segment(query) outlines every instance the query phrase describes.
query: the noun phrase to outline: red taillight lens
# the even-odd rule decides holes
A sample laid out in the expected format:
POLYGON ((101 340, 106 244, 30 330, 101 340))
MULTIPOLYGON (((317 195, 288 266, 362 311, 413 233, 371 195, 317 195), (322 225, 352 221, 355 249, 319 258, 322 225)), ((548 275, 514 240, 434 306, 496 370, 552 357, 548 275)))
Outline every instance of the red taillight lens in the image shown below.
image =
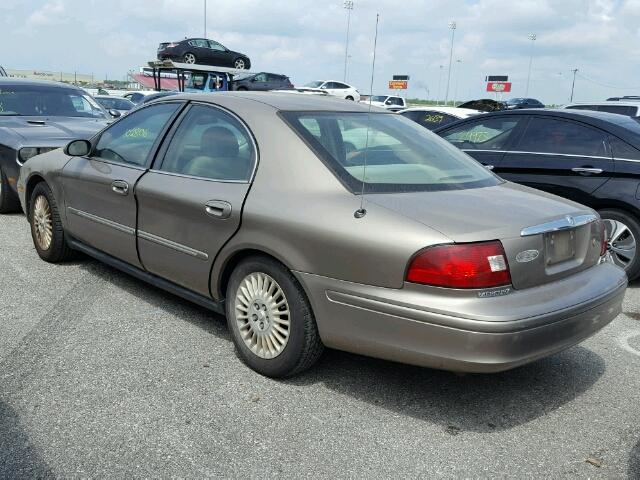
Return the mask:
POLYGON ((504 249, 499 241, 492 241, 479 243, 443 245, 428 248, 418 253, 410 263, 406 278, 410 282, 444 287, 468 289, 477 288, 486 288, 507 285, 511 283, 510 273, 504 249))
POLYGON ((606 254, 608 247, 606 228, 606 226, 603 220, 599 220, 600 231, 601 235, 601 245, 600 256, 602 256, 606 254))

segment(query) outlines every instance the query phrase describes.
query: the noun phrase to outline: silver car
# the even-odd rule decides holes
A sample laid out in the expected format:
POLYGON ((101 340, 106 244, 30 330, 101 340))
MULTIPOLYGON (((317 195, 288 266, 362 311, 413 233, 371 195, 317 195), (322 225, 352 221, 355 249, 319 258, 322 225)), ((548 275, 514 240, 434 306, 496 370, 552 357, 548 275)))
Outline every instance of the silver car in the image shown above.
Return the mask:
POLYGON ((292 375, 312 366, 325 346, 406 363, 460 372, 494 372, 513 368, 570 347, 600 330, 619 314, 627 282, 624 271, 607 262, 602 223, 590 208, 504 181, 450 144, 404 117, 339 100, 281 93, 230 92, 218 95, 173 96, 147 105, 118 120, 92 139, 72 141, 66 148, 34 157, 23 166, 19 181, 20 200, 29 220, 37 253, 48 262, 61 262, 78 250, 171 292, 225 315, 238 352, 248 365, 262 374, 276 377, 292 375))

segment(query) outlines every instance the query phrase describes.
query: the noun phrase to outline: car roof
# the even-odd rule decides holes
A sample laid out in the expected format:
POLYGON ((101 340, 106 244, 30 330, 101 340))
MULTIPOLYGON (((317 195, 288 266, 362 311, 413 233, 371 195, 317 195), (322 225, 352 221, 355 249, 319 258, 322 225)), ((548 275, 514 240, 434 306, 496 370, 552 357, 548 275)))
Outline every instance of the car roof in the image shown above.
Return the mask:
MULTIPOLYGON (((540 116, 571 119, 585 123, 601 129, 626 140, 634 144, 635 146, 640 147, 640 122, 630 117, 623 115, 605 112, 586 110, 558 109, 528 109, 506 110, 484 113, 481 118, 484 119, 493 117, 514 115, 535 116, 540 116)), ((448 129, 455 125, 461 124, 473 120, 470 118, 441 127, 434 129, 435 132, 448 129)))
POLYGON ((413 107, 405 109, 398 113, 402 113, 408 111, 430 111, 444 113, 449 114, 463 118, 470 116, 479 114, 484 113, 478 110, 463 108, 456 107, 436 106, 422 106, 420 107, 413 107))
POLYGON ((76 86, 69 84, 55 81, 34 79, 26 79, 10 77, 0 77, 0 85, 26 85, 43 86, 47 86, 53 88, 70 89, 82 91, 82 89, 76 86))
MULTIPOLYGON (((190 93, 172 96, 170 100, 182 99, 216 104, 216 97, 233 98, 251 100, 273 108, 278 111, 314 111, 337 112, 366 112, 369 110, 368 105, 359 104, 359 103, 330 96, 304 95, 295 93, 277 92, 244 92, 229 91, 212 94, 213 93, 190 93)), ((387 110, 375 108, 371 110, 380 113, 389 113, 387 110)))

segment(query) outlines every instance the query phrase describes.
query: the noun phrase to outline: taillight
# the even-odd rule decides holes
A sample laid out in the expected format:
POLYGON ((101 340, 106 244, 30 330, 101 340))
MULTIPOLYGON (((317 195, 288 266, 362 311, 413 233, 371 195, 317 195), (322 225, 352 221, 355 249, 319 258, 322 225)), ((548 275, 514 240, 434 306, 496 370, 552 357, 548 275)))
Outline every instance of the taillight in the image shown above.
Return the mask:
POLYGON ((411 261, 405 279, 410 282, 443 287, 467 289, 496 287, 511 284, 509 268, 502 244, 498 241, 477 243, 442 245, 427 248, 417 253, 411 261))
POLYGON ((598 223, 599 223, 600 229, 600 238, 601 246, 600 255, 601 257, 606 254, 606 253, 608 249, 608 244, 606 230, 606 226, 603 220, 601 218, 598 223))

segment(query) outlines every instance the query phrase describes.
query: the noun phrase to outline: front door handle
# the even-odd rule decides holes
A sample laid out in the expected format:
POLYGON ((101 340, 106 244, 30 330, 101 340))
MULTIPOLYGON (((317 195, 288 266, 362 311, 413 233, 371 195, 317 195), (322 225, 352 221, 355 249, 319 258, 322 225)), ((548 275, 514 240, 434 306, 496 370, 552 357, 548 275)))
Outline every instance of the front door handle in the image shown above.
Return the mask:
POLYGON ((129 185, 126 181, 120 180, 114 180, 111 185, 112 191, 118 194, 123 195, 128 195, 129 189, 129 185))
POLYGON ((232 210, 232 205, 228 202, 220 200, 210 200, 205 205, 205 212, 210 216, 220 219, 225 219, 230 217, 232 210))
POLYGON ((585 174, 600 174, 604 171, 603 170, 599 168, 583 167, 576 167, 571 169, 573 172, 585 174))

